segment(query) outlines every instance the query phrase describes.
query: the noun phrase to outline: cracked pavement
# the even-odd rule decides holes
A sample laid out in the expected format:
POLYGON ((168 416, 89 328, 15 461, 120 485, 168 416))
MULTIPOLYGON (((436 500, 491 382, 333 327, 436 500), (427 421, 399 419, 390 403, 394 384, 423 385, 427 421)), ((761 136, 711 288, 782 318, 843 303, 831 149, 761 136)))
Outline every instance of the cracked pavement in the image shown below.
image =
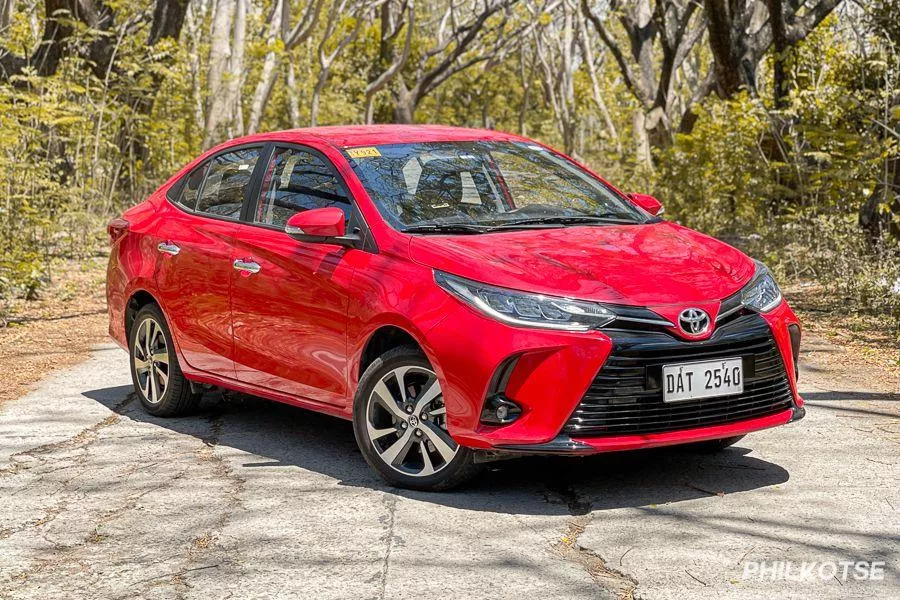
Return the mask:
POLYGON ((469 486, 453 493, 431 494, 390 489, 369 470, 356 448, 350 423, 279 404, 237 395, 208 393, 197 416, 165 420, 146 415, 132 396, 126 354, 110 344, 96 349, 89 361, 50 376, 35 391, 0 408, 0 599, 78 598, 574 598, 795 597, 836 598, 900 596, 900 395, 862 390, 816 366, 815 353, 837 351, 823 346, 808 351, 800 382, 809 402, 807 419, 797 424, 754 434, 718 456, 668 449, 578 459, 532 458, 498 462, 469 486), (885 561, 884 581, 792 580, 742 577, 747 561, 885 561))

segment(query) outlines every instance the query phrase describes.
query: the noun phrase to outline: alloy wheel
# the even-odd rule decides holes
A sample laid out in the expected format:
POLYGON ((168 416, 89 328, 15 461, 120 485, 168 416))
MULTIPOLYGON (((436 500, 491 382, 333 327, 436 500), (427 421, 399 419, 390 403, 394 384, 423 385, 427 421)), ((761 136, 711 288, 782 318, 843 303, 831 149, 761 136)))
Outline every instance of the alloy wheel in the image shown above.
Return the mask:
POLYGON ((138 386, 146 401, 153 405, 159 403, 165 395, 169 380, 169 357, 165 334, 157 321, 151 317, 148 317, 139 324, 139 329, 135 337, 132 352, 138 386))
POLYGON ((391 370, 378 381, 368 399, 366 411, 366 428, 369 439, 380 459, 387 465, 398 472, 410 476, 425 477, 439 472, 449 464, 457 454, 459 447, 447 432, 446 415, 441 388, 435 373, 429 369, 417 366, 404 366, 391 370))

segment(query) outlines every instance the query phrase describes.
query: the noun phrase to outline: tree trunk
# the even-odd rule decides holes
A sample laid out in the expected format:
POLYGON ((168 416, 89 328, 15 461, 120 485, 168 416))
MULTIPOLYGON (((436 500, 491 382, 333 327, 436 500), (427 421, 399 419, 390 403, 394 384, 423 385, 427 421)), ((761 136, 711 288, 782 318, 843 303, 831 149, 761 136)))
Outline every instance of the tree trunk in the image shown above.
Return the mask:
POLYGON ((300 116, 299 101, 296 86, 296 81, 295 68, 292 61, 288 60, 286 72, 286 81, 288 100, 289 115, 292 129, 300 127, 300 116))
POLYGON ((647 129, 646 120, 647 120, 645 112, 639 109, 635 111, 633 118, 633 133, 635 144, 636 155, 639 161, 652 168, 652 156, 650 148, 650 140, 647 129))
POLYGON ((284 8, 283 0, 276 0, 267 34, 266 43, 268 50, 264 58, 261 73, 253 94, 249 117, 248 132, 252 134, 258 132, 265 109, 276 79, 279 60, 275 47, 283 28, 284 8))
POLYGON ((8 81, 10 77, 22 74, 25 69, 29 67, 34 68, 37 74, 41 76, 48 76, 55 73, 63 54, 62 46, 71 36, 73 32, 71 21, 77 13, 80 6, 79 0, 44 0, 44 12, 45 16, 41 40, 31 55, 23 57, 0 47, 0 81, 8 81))
POLYGON ((765 0, 769 13, 768 21, 755 28, 753 23, 758 15, 754 11, 758 4, 745 0, 704 0, 710 46, 714 58, 716 78, 716 91, 723 98, 731 98, 744 86, 753 97, 757 95, 757 73, 759 62, 773 44, 778 47, 775 67, 780 102, 784 100, 786 76, 784 69, 785 50, 803 40, 839 4, 841 0, 820 0, 812 7, 810 2, 790 2, 786 4, 781 0, 765 0))
POLYGON ((782 0, 765 0, 769 13, 769 20, 772 32, 775 55, 773 61, 773 98, 775 108, 780 110, 787 107, 788 83, 786 63, 787 59, 788 44, 782 4, 782 0))
POLYGON ((416 96, 414 92, 408 90, 402 82, 398 85, 398 89, 394 96, 394 122, 400 124, 413 124, 417 102, 416 96))
POLYGON ((242 103, 242 88, 245 77, 244 68, 244 58, 246 34, 247 0, 235 0, 235 11, 233 33, 233 52, 229 62, 228 95, 229 108, 228 135, 231 138, 243 135, 244 129, 242 103))
MULTIPOLYGON (((152 46, 156 44, 160 40, 166 38, 172 38, 177 40, 181 31, 190 0, 157 0, 154 5, 153 19, 149 36, 148 44, 152 46)), ((14 0, 6 0, 11 3, 14 0)))
POLYGON ((523 91, 518 113, 518 128, 520 136, 527 136, 527 122, 526 118, 528 109, 529 99, 531 86, 530 79, 530 74, 526 68, 525 53, 525 44, 520 46, 520 67, 519 72, 523 91))
POLYGON ((310 118, 310 127, 316 127, 318 123, 318 116, 320 100, 320 96, 325 86, 327 79, 326 71, 322 70, 319 75, 311 97, 310 118))
MULTIPOLYGON (((753 82, 753 89, 755 89, 755 76, 756 64, 752 61, 752 69, 747 73, 741 63, 745 56, 745 43, 742 35, 732 36, 732 23, 741 16, 733 14, 733 3, 728 0, 704 0, 708 21, 708 31, 710 48, 714 57, 717 86, 717 93, 724 98, 731 98, 738 92, 742 85, 751 83, 746 80, 746 75, 752 74, 753 82)), ((737 5, 742 6, 742 1, 737 5)))
MULTIPOLYGON (((384 2, 380 8, 379 24, 380 28, 378 66, 386 66, 385 70, 381 72, 370 81, 365 90, 365 103, 364 116, 366 124, 372 124, 374 120, 374 101, 376 94, 386 87, 404 66, 409 58, 411 50, 412 35, 415 29, 415 19, 414 2, 410 1, 406 6, 405 26, 406 30, 404 45, 401 54, 397 57, 390 41, 393 36, 399 33, 401 27, 404 26, 402 13, 396 16, 397 22, 395 27, 390 2, 384 2)), ((395 106, 395 122, 413 122, 410 114, 398 115, 398 107, 395 106), (404 121, 400 118, 409 119, 404 121)))
MULTIPOLYGON (((312 96, 311 103, 311 126, 317 126, 320 99, 323 91, 328 82, 331 68, 335 61, 356 38, 360 31, 363 23, 362 11, 365 4, 361 3, 355 5, 352 13, 355 20, 353 29, 349 33, 344 33, 334 50, 329 53, 326 49, 328 44, 339 24, 337 20, 333 18, 328 23, 317 50, 317 55, 319 66, 319 72, 312 96)), ((343 0, 337 5, 331 8, 338 14, 344 14, 347 7, 347 0, 343 0)))
POLYGON ((609 136, 610 140, 614 145, 617 153, 621 155, 622 149, 618 131, 613 121, 604 98, 597 75, 593 54, 584 19, 579 19, 579 37, 585 64, 591 85, 592 99, 600 112, 609 136))
POLYGON ((15 7, 15 0, 0 0, 0 35, 9 27, 15 7))
POLYGON ((190 47, 188 60, 191 77, 191 89, 194 112, 194 119, 197 132, 205 132, 204 106, 203 102, 200 69, 199 42, 202 16, 198 17, 195 5, 188 14, 185 20, 190 47))
MULTIPOLYGON (((0 81, 8 81, 11 77, 22 74, 26 68, 33 68, 38 76, 49 76, 55 74, 64 53, 76 54, 87 60, 83 63, 99 79, 104 80, 112 67, 118 38, 114 34, 115 14, 111 8, 101 0, 44 0, 44 19, 41 40, 30 55, 20 56, 0 46, 0 81), (69 41, 76 29, 75 22, 100 33, 87 43, 78 42, 69 46, 69 41)), ((154 4, 153 17, 148 45, 152 46, 165 37, 177 38, 182 26, 187 0, 156 0, 154 4)), ((14 0, 0 0, 0 32, 4 29, 3 20, 10 18, 14 0)))
POLYGON ((235 3, 231 0, 217 0, 213 12, 212 30, 209 59, 209 69, 207 81, 208 98, 205 133, 203 145, 204 149, 209 148, 223 138, 225 134, 224 129, 227 125, 228 115, 230 106, 225 79, 231 54, 231 35, 235 9, 235 3))

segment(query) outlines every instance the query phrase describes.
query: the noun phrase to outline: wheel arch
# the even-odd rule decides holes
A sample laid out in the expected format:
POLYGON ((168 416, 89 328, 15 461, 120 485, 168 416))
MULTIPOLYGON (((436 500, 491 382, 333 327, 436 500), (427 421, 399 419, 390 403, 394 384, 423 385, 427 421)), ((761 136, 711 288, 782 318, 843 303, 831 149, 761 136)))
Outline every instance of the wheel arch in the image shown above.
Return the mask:
POLYGON ((357 383, 369 365, 386 352, 394 348, 404 346, 413 346, 425 352, 423 345, 407 329, 394 324, 382 324, 369 334, 361 352, 355 372, 357 383))
POLYGON ((162 307, 158 300, 148 291, 144 289, 139 289, 132 292, 126 303, 124 314, 124 322, 126 339, 130 336, 131 328, 138 313, 143 307, 149 304, 156 304, 162 311, 162 307))

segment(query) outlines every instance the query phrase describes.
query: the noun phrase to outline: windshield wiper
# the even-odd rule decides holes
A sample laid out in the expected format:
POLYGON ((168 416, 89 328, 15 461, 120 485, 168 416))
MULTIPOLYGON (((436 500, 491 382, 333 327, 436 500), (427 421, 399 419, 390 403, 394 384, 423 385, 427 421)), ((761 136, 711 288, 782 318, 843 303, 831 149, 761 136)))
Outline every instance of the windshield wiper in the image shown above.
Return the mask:
POLYGON ((619 223, 634 224, 639 222, 629 219, 620 218, 616 215, 611 214, 607 215, 560 216, 548 216, 533 218, 516 220, 506 223, 498 224, 495 228, 513 228, 525 225, 562 225, 592 223, 619 223))
POLYGON ((443 224, 427 224, 408 226, 401 230, 405 233, 448 233, 477 234, 491 231, 495 228, 461 223, 445 223, 443 224))

